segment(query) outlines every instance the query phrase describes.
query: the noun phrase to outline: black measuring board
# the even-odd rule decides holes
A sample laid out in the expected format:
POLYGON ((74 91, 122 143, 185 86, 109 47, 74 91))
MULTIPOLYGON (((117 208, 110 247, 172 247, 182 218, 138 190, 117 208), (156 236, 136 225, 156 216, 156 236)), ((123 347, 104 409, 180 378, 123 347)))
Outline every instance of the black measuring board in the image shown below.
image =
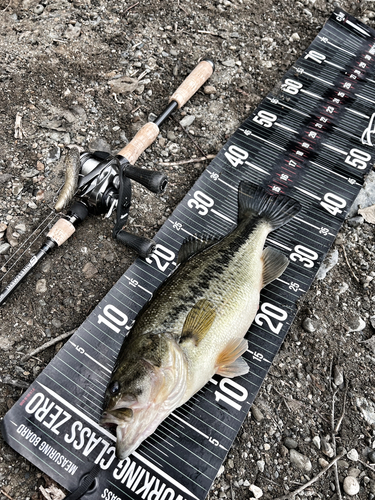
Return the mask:
POLYGON ((75 490, 95 464, 101 467, 94 486, 82 499, 111 498, 159 500, 204 499, 235 437, 294 318, 298 299, 308 290, 350 207, 375 159, 375 152, 360 140, 375 111, 375 32, 338 7, 310 46, 286 74, 281 82, 232 136, 155 236, 156 250, 146 261, 139 259, 130 267, 5 417, 2 425, 4 438, 12 447, 68 490, 75 490), (247 335, 249 347, 244 356, 251 368, 248 375, 231 379, 216 376, 183 406, 173 412, 131 456, 120 462, 115 456, 115 437, 99 424, 104 393, 125 334, 129 331, 138 312, 175 268, 179 247, 188 236, 205 233, 225 236, 237 222, 238 184, 245 179, 265 186, 269 192, 287 194, 300 201, 303 209, 290 223, 270 234, 266 244, 275 247, 289 257, 290 263, 284 274, 262 290, 259 310, 247 335))

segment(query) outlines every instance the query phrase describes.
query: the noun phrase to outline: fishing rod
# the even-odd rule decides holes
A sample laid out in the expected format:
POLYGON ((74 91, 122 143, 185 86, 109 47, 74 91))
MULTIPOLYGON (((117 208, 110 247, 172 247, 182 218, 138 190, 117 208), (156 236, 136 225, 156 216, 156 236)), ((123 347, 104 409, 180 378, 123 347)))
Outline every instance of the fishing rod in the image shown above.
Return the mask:
POLYGON ((75 197, 76 201, 71 205, 66 214, 59 218, 47 234, 44 244, 0 294, 0 306, 4 303, 9 296, 43 258, 55 248, 62 245, 75 231, 78 224, 86 218, 88 214, 105 214, 108 218, 116 210, 116 219, 112 234, 115 239, 135 250, 141 258, 145 258, 153 252, 156 243, 150 239, 130 233, 124 229, 127 221, 131 202, 131 180, 139 183, 152 192, 158 194, 164 191, 168 181, 166 175, 158 172, 135 167, 134 164, 142 153, 156 140, 161 126, 170 115, 185 104, 209 78, 214 70, 214 63, 207 59, 198 64, 173 94, 167 106, 154 121, 146 123, 126 146, 115 156, 100 151, 79 153, 78 148, 71 148, 65 157, 65 182, 54 208, 58 212, 67 208, 75 197))

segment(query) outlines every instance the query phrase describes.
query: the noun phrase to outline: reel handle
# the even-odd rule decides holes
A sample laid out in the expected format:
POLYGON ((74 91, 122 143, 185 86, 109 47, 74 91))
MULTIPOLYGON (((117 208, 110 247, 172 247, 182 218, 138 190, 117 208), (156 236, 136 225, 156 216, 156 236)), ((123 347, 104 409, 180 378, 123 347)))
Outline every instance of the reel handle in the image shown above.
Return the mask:
POLYGON ((167 177, 165 174, 155 171, 151 171, 144 169, 131 165, 126 165, 124 169, 124 173, 128 178, 141 184, 149 190, 154 193, 159 194, 163 193, 167 185, 168 181, 167 177))
POLYGON ((140 257, 145 258, 151 254, 155 247, 155 242, 145 237, 140 236, 132 234, 124 230, 120 230, 116 235, 116 239, 125 245, 131 248, 137 252, 140 257))

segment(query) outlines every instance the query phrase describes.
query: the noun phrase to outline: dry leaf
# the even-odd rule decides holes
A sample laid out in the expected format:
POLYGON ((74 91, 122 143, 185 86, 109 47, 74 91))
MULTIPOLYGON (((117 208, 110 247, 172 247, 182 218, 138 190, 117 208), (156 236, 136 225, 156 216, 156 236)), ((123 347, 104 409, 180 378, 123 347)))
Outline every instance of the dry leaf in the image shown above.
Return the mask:
POLYGON ((43 496, 48 500, 62 500, 64 499, 66 495, 58 488, 53 485, 49 486, 51 487, 46 488, 46 489, 41 486, 39 488, 43 496))
POLYGON ((363 208, 358 209, 358 213, 361 215, 362 215, 366 222, 373 224, 375 224, 375 205, 373 205, 368 207, 361 209, 363 208))

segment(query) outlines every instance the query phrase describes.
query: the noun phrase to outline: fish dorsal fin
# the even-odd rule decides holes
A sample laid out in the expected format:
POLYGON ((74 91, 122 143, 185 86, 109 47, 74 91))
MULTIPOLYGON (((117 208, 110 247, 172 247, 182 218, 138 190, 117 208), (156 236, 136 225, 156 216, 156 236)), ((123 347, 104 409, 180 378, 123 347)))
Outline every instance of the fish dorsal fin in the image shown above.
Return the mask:
POLYGON ((281 275, 289 264, 289 259, 282 253, 272 247, 268 247, 263 250, 262 256, 263 264, 263 287, 270 283, 281 275))
POLYGON ((202 299, 195 304, 188 314, 183 325, 182 334, 180 339, 180 343, 190 339, 194 339, 195 345, 199 344, 211 327, 217 314, 213 305, 208 299, 202 299))
POLYGON ((248 349, 248 343, 246 339, 242 338, 236 338, 231 340, 229 344, 225 348, 218 357, 216 364, 216 373, 219 375, 230 378, 248 373, 249 369, 248 365, 244 359, 240 356, 248 349))
POLYGON ((177 260, 177 264, 181 264, 197 253, 206 249, 218 242, 221 238, 219 236, 215 236, 208 234, 202 234, 200 235, 192 236, 186 239, 182 244, 179 251, 177 260))

